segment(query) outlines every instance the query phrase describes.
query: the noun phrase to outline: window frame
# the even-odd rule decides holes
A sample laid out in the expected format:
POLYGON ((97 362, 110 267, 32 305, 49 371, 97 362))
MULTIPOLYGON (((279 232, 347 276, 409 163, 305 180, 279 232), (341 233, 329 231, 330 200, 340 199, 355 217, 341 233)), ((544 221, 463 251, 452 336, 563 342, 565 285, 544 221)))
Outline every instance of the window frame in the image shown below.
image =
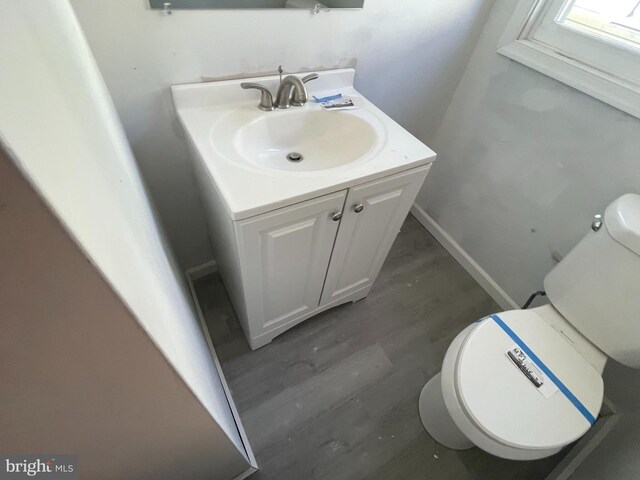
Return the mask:
POLYGON ((527 66, 640 119, 640 53, 589 34, 577 31, 555 23, 555 19, 565 4, 565 0, 519 0, 513 14, 499 43, 498 53, 527 66))

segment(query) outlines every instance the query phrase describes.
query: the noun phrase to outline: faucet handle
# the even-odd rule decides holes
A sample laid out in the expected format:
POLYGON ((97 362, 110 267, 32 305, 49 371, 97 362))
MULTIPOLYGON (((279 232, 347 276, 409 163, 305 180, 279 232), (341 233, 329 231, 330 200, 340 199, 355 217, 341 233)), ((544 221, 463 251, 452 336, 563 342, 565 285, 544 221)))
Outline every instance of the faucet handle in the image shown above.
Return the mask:
POLYGON ((260 109, 266 111, 270 111, 274 110, 273 99, 272 95, 268 88, 261 84, 252 82, 243 82, 240 86, 244 89, 256 89, 261 91, 261 100, 259 106, 260 109))
POLYGON ((301 79, 302 83, 306 83, 313 80, 317 79, 320 76, 316 73, 312 73, 305 76, 301 79))

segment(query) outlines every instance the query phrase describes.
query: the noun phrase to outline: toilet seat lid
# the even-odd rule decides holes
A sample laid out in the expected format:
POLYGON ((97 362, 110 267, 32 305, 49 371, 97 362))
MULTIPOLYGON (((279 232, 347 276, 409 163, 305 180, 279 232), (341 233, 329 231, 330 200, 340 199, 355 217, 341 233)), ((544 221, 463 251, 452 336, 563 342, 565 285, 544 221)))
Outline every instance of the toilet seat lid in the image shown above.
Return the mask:
POLYGON ((464 340, 456 361, 456 390, 464 409, 474 424, 497 441, 516 448, 531 449, 547 449, 564 446, 581 437, 591 426, 601 408, 603 396, 603 381, 601 376, 570 344, 565 338, 548 324, 535 311, 515 310, 497 314, 497 319, 489 317, 480 321, 464 340), (514 348, 522 349, 516 339, 524 344, 524 350, 534 354, 535 362, 528 354, 533 373, 545 383, 539 389, 506 353, 514 348))

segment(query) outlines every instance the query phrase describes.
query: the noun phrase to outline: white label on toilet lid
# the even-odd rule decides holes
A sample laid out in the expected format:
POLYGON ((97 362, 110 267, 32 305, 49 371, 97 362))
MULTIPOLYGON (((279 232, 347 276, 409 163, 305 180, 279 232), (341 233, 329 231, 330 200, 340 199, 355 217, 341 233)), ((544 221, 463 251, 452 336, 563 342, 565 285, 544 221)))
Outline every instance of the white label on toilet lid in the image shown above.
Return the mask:
POLYGON ((543 373, 519 346, 515 346, 506 352, 507 357, 511 360, 512 364, 527 378, 533 387, 545 397, 548 398, 558 391, 558 387, 553 382, 548 380, 543 373))

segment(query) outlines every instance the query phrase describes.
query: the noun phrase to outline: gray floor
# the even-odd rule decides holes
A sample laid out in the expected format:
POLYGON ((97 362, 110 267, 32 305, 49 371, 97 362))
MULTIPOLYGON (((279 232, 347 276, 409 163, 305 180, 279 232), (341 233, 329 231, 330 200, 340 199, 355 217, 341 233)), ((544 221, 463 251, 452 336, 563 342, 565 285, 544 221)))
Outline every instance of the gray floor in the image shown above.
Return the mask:
POLYGON ((417 402, 420 391, 425 382, 439 371, 444 354, 451 340, 464 326, 500 308, 412 216, 408 216, 369 296, 359 302, 338 307, 306 321, 275 339, 272 343, 254 352, 250 351, 219 278, 215 275, 196 282, 196 290, 227 380, 261 469, 251 478, 284 480, 339 479, 492 479, 543 479, 559 461, 559 456, 535 462, 511 462, 493 457, 476 448, 461 452, 449 450, 433 441, 420 424, 417 402))

